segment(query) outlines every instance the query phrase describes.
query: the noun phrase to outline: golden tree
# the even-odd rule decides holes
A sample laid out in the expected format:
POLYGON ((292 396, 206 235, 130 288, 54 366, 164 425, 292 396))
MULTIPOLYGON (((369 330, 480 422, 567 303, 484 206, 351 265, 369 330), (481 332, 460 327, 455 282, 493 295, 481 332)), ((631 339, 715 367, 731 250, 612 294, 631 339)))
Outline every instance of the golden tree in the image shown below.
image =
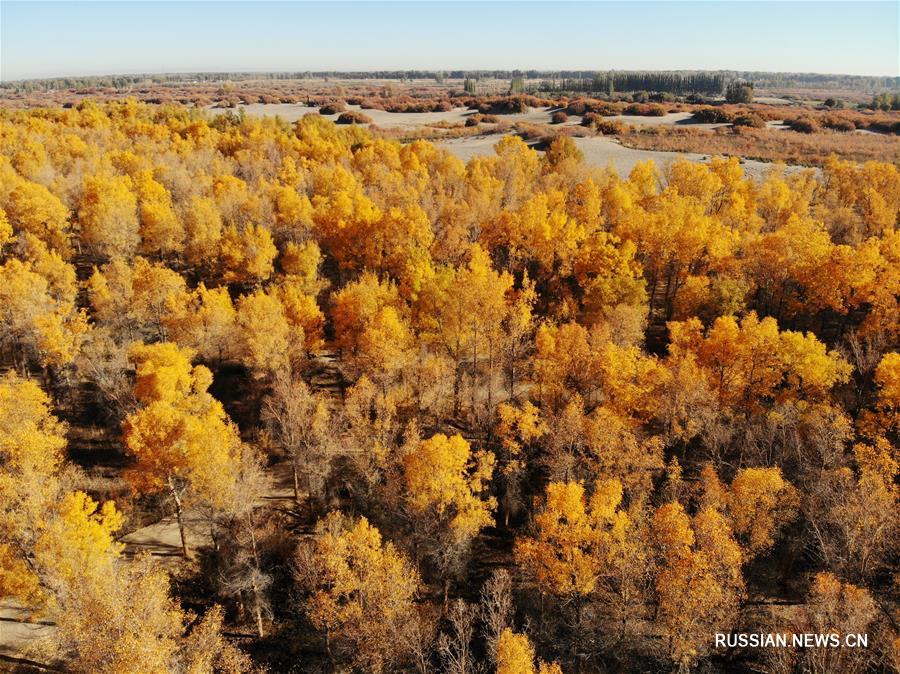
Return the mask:
POLYGON ((78 218, 81 230, 81 241, 101 255, 107 257, 131 257, 140 243, 139 224, 137 210, 137 199, 133 190, 133 183, 128 176, 93 175, 85 178, 83 186, 83 195, 78 208, 78 218))
POLYGON ((714 632, 726 632, 735 619, 739 604, 744 592, 744 584, 741 572, 742 554, 725 517, 712 507, 705 508, 691 520, 678 502, 672 502, 660 507, 653 516, 651 527, 658 564, 654 582, 658 601, 658 618, 667 640, 668 657, 681 666, 691 666, 711 644, 708 635, 714 632))
POLYGON ((537 668, 534 662, 534 649, 526 635, 513 632, 511 629, 507 628, 502 631, 496 649, 497 674, 562 674, 562 670, 557 663, 549 664, 539 660, 537 668))
POLYGON ((138 343, 132 347, 129 354, 136 366, 135 394, 142 407, 127 418, 124 425, 124 445, 137 461, 128 472, 128 480, 141 493, 165 492, 174 503, 184 556, 188 554, 184 518, 184 505, 192 500, 201 500, 215 507, 222 504, 235 480, 241 451, 241 443, 237 429, 228 419, 221 404, 206 391, 212 380, 210 371, 201 365, 191 368, 190 361, 193 354, 170 343, 147 345, 138 343))
POLYGON ((333 512, 317 524, 315 540, 310 549, 302 549, 298 564, 298 572, 311 593, 305 604, 305 610, 315 628, 324 631, 330 654, 333 645, 347 653, 356 665, 374 673, 386 671, 403 656, 402 635, 415 620, 414 602, 420 583, 418 573, 405 558, 391 543, 383 542, 379 531, 362 518, 355 521, 337 512, 333 512))
POLYGON ((458 434, 450 437, 438 434, 422 442, 403 458, 403 472, 409 505, 415 516, 422 540, 430 542, 429 547, 442 568, 457 571, 468 551, 472 541, 479 531, 492 523, 496 502, 494 498, 483 496, 493 474, 495 459, 493 453, 482 451, 473 452, 468 442, 458 434))

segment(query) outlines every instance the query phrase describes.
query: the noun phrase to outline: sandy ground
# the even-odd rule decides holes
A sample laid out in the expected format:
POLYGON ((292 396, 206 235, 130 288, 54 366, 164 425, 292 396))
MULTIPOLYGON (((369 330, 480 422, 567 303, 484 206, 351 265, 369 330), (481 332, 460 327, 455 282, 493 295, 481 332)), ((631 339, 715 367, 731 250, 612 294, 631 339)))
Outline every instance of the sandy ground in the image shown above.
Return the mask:
POLYGON ((671 126, 687 126, 698 129, 713 129, 724 126, 730 126, 726 123, 697 123, 692 121, 693 113, 689 112, 675 112, 659 117, 628 115, 617 115, 608 117, 604 117, 604 120, 617 121, 636 127, 671 126))
MULTIPOLYGON (((402 113, 371 109, 363 110, 359 106, 351 105, 346 108, 352 111, 358 111, 370 117, 377 126, 384 128, 409 128, 442 122, 463 123, 475 112, 464 108, 458 108, 444 112, 412 113, 402 113)), ((694 128, 715 128, 723 124, 695 124, 690 121, 693 114, 687 112, 667 114, 661 117, 652 117, 629 115, 618 115, 605 118, 611 121, 617 121, 636 126, 662 126, 689 125, 694 128)), ((249 116, 279 116, 288 121, 293 122, 307 114, 315 113, 318 109, 299 104, 253 104, 238 106, 249 116)), ((559 108, 532 108, 527 113, 498 115, 499 119, 508 122, 550 123, 552 114, 559 108)), ((572 115, 566 125, 579 125, 582 117, 572 115)), ((207 108, 211 114, 221 114, 226 110, 221 108, 207 108)), ((322 115, 334 121, 339 115, 322 115)))
MULTIPOLYGON (((627 175, 638 162, 652 160, 662 168, 681 156, 700 162, 708 161, 708 157, 700 154, 680 153, 633 149, 622 146, 614 139, 602 137, 574 139, 590 163, 604 167, 611 166, 622 175, 627 175)), ((440 122, 464 122, 473 112, 462 107, 446 112, 420 113, 396 113, 377 110, 362 110, 357 106, 347 106, 348 110, 360 111, 372 118, 373 123, 383 128, 412 128, 440 122)), ((444 147, 465 162, 473 157, 493 154, 493 147, 499 138, 495 135, 488 135, 435 141, 436 145, 444 147)), ((689 126, 693 128, 711 129, 728 125, 718 124, 696 124, 691 122, 691 112, 680 112, 658 117, 620 115, 604 118, 639 127, 656 126, 689 126)), ((288 121, 295 121, 306 114, 315 113, 316 109, 300 104, 253 104, 242 107, 247 115, 258 116, 277 115, 288 121)), ((498 116, 508 122, 549 123, 554 108, 535 108, 526 113, 498 116)), ((753 177, 761 175, 771 166, 765 162, 742 160, 745 172, 753 177)), ((580 125, 581 117, 571 116, 565 126, 580 125)), ((779 120, 767 124, 774 129, 786 128, 779 120)), ((210 108, 211 114, 222 114, 223 108, 210 108)), ((335 120, 338 115, 327 115, 326 118, 335 120)))
MULTIPOLYGON (((363 109, 356 105, 348 105, 346 110, 360 112, 370 117, 375 125, 384 128, 409 128, 442 122, 455 123, 464 123, 475 111, 459 108, 444 112, 402 113, 371 109, 363 109)), ((316 113, 319 109, 299 104, 253 104, 238 106, 249 116, 273 116, 277 115, 286 120, 292 122, 310 113, 316 113)), ((557 108, 535 108, 526 113, 505 115, 498 115, 500 119, 511 122, 549 123, 552 113, 557 108)), ((226 110, 221 108, 207 108, 211 114, 221 114, 226 110)), ((338 114, 322 116, 333 121, 337 120, 338 114)), ((580 123, 580 117, 570 117, 570 123, 580 123)))
POLYGON ((20 659, 28 660, 32 658, 41 659, 41 652, 47 638, 53 634, 55 626, 44 621, 40 621, 34 618, 24 609, 14 602, 6 600, 0 603, 0 671, 16 671, 11 667, 7 669, 7 663, 20 659))
MULTIPOLYGON (((627 176, 637 163, 653 160, 658 168, 663 169, 678 158, 686 158, 692 161, 709 163, 709 155, 648 150, 628 148, 620 144, 616 139, 605 137, 573 138, 576 144, 584 153, 586 161, 597 166, 614 168, 620 175, 627 176)), ((493 148, 500 138, 496 135, 490 135, 440 141, 436 143, 464 161, 476 156, 490 156, 494 154, 493 148)), ((740 161, 746 175, 756 178, 763 176, 773 165, 767 162, 746 159, 740 161)), ((787 166, 785 170, 789 173, 805 169, 797 166, 787 166)))
POLYGON ((777 97, 761 96, 756 96, 753 98, 753 102, 756 103, 772 105, 793 105, 795 102, 789 99, 777 97))

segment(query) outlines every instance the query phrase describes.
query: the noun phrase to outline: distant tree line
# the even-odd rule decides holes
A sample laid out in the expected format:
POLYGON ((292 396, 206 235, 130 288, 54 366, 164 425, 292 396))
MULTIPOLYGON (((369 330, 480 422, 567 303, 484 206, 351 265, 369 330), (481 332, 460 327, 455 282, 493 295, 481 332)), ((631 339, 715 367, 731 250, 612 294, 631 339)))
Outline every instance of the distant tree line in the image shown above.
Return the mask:
POLYGON ((594 73, 588 77, 544 80, 539 88, 543 91, 574 92, 599 92, 608 93, 642 91, 665 92, 682 95, 692 93, 721 94, 725 85, 725 77, 720 73, 692 73, 686 74, 671 72, 610 72, 606 73, 594 73))
POLYGON ((758 88, 816 88, 870 90, 876 91, 893 90, 900 88, 900 77, 861 76, 832 74, 732 71, 724 73, 731 79, 752 80, 758 88))
POLYGON ((621 71, 569 70, 555 71, 533 70, 378 70, 374 71, 201 72, 197 73, 140 74, 49 78, 0 82, 0 88, 22 91, 60 90, 93 87, 124 89, 134 86, 152 84, 156 85, 256 80, 298 80, 315 78, 390 79, 404 80, 419 79, 441 80, 486 79, 504 79, 543 80, 542 89, 552 91, 610 91, 610 84, 615 91, 655 91, 677 93, 722 93, 727 82, 735 80, 753 80, 758 88, 838 88, 877 91, 892 91, 900 88, 900 77, 877 77, 829 74, 732 71, 621 71))

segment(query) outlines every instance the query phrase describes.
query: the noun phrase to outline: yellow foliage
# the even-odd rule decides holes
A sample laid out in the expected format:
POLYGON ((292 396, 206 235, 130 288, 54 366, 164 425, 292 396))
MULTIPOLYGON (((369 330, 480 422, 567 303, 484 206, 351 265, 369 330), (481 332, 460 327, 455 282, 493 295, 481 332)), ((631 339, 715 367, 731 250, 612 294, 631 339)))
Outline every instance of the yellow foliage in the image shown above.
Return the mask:
POLYGON ((745 590, 741 570, 743 557, 725 517, 714 508, 706 507, 691 521, 679 503, 673 502, 660 507, 653 516, 651 525, 652 535, 659 559, 659 564, 654 582, 658 597, 660 618, 669 644, 669 658, 682 666, 689 666, 711 647, 708 637, 709 632, 726 632, 736 618, 738 603, 745 590))
POLYGON ((420 582, 418 574, 402 554, 390 543, 383 542, 379 531, 363 517, 354 522, 337 512, 333 512, 317 524, 317 535, 308 569, 313 593, 305 607, 313 625, 338 639, 348 640, 353 648, 355 661, 376 674, 385 670, 392 660, 392 649, 400 649, 393 641, 413 615, 414 601, 420 582))
POLYGON ((472 539, 482 528, 491 524, 496 503, 493 497, 485 498, 481 496, 492 476, 494 467, 494 455, 485 451, 472 452, 469 443, 458 434, 451 437, 439 433, 424 441, 404 458, 404 475, 410 503, 413 509, 420 512, 427 511, 449 520, 449 526, 455 537, 462 540, 472 539))
POLYGON ((137 364, 135 395, 145 405, 125 419, 124 444, 138 462, 126 475, 138 490, 153 492, 167 490, 176 496, 186 488, 204 500, 216 505, 225 501, 236 477, 241 449, 240 439, 237 429, 228 419, 221 404, 206 392, 212 381, 211 373, 204 366, 190 367, 191 353, 169 343, 149 345, 134 345, 129 354, 137 364))
POLYGON ((68 288, 61 293, 29 263, 14 258, 0 266, 0 324, 7 340, 18 346, 26 356, 35 355, 42 365, 59 367, 70 363, 77 354, 84 335, 88 330, 86 314, 66 297, 69 293, 68 288))
POLYGON ((81 583, 101 581, 114 572, 113 566, 122 547, 114 538, 124 521, 124 516, 117 511, 113 502, 107 501, 101 507, 83 492, 73 492, 65 495, 57 506, 55 515, 41 533, 36 542, 34 554, 36 562, 53 585, 67 587, 81 583))
POLYGON ((777 322, 769 316, 760 321, 752 311, 739 322, 732 316, 718 317, 704 338, 698 319, 669 324, 672 343, 670 352, 677 356, 689 353, 695 353, 698 363, 705 369, 710 387, 723 403, 737 409, 759 412, 770 399, 782 402, 796 399, 819 400, 825 397, 833 386, 848 379, 852 367, 838 354, 826 351, 826 347, 813 335, 779 330, 777 322))
MULTIPOLYGON (((5 205, 7 230, 11 224, 13 233, 24 232, 32 235, 66 258, 71 252, 69 237, 69 211, 56 195, 40 184, 22 180, 11 192, 5 205)), ((7 238, 12 238, 10 233, 7 238)))
POLYGON ((82 188, 82 196, 78 210, 78 218, 80 226, 80 235, 83 242, 103 255, 110 257, 120 256, 129 257, 134 253, 140 241, 137 200, 131 179, 126 176, 113 176, 93 175, 85 178, 82 188))
POLYGON ((735 533, 742 542, 749 556, 755 555, 770 549, 774 542, 774 535, 795 518, 799 507, 799 496, 796 489, 783 478, 779 468, 746 468, 738 471, 730 486, 728 499, 729 513, 735 533))
POLYGON ((237 313, 226 287, 209 289, 201 282, 191 294, 177 293, 168 296, 166 302, 166 312, 162 319, 162 323, 168 337, 182 347, 193 350, 205 362, 220 362, 233 353, 237 313))
POLYGON ((517 538, 515 549, 516 562, 537 582, 539 588, 560 596, 585 597, 596 591, 602 575, 614 574, 617 567, 626 562, 627 548, 631 546, 632 522, 628 515, 619 509, 622 498, 622 484, 615 480, 608 480, 598 485, 588 503, 585 498, 584 487, 578 482, 551 483, 547 486, 545 508, 535 517, 536 537, 517 538))
POLYGON ((221 276, 226 283, 249 283, 266 281, 272 274, 277 251, 269 231, 260 225, 251 225, 240 231, 233 225, 225 228, 219 243, 218 262, 221 267, 221 276))
POLYGON ((283 307, 276 294, 258 290, 252 294, 242 296, 237 303, 237 327, 239 338, 241 359, 259 376, 286 369, 290 362, 290 348, 291 328, 284 314, 283 307))

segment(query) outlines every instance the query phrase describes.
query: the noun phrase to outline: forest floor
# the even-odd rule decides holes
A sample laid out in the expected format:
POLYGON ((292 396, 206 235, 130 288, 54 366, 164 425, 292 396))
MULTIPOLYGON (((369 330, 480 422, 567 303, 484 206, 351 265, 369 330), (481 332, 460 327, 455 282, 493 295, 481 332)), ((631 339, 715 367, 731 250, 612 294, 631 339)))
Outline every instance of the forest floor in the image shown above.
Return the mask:
MULTIPOLYGON (((24 672, 55 671, 49 649, 50 640, 55 630, 53 622, 43 619, 15 602, 7 600, 0 603, 0 672, 24 672)), ((168 515, 158 521, 125 534, 118 541, 124 545, 123 554, 129 560, 142 553, 149 554, 164 568, 173 573, 185 566, 177 520, 174 515, 168 515)), ((289 463, 281 462, 268 467, 269 487, 260 499, 267 507, 277 507, 293 503, 292 477, 289 463)), ((199 510, 187 509, 185 518, 187 543, 190 549, 196 550, 212 543, 207 521, 199 510)))

